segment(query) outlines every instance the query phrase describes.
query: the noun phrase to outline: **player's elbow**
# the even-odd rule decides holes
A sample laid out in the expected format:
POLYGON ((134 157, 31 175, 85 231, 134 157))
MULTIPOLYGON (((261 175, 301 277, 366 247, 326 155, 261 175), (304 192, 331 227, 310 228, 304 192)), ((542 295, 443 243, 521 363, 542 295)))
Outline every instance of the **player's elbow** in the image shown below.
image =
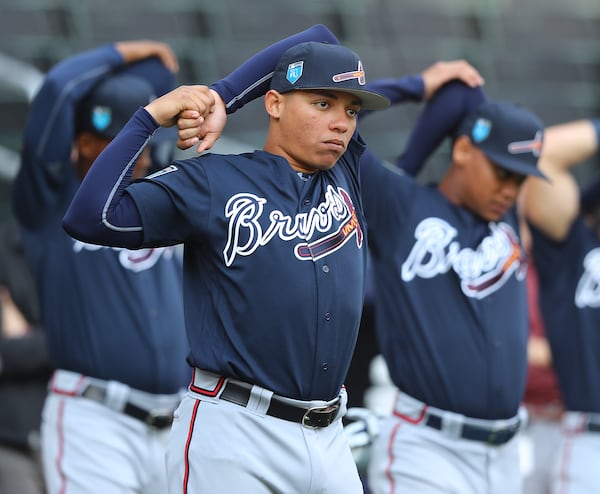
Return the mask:
POLYGON ((69 207, 62 221, 63 229, 72 237, 83 242, 90 243, 97 243, 99 240, 97 234, 96 228, 92 228, 94 222, 82 217, 82 215, 77 212, 76 208, 69 207))

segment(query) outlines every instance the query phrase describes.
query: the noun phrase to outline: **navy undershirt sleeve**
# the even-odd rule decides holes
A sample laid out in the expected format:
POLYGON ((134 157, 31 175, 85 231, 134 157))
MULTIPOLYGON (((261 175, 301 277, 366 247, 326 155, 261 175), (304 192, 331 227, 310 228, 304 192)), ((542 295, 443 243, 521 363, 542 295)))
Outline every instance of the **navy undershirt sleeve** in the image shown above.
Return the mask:
POLYGON ((480 87, 472 88, 459 81, 454 81, 440 88, 424 109, 413 128, 404 151, 396 161, 396 165, 404 170, 407 174, 415 176, 420 172, 426 161, 446 137, 453 137, 463 119, 476 107, 488 98, 480 87))
POLYGON ((288 37, 271 45, 253 56, 224 78, 209 86, 219 94, 225 103, 228 114, 233 113, 249 102, 263 95, 268 91, 275 66, 282 54, 289 48, 297 44, 310 41, 324 42, 332 44, 339 44, 338 40, 328 28, 320 23, 301 32, 288 37))
MULTIPOLYGON (((420 74, 402 76, 401 78, 387 78, 377 79, 365 85, 365 89, 378 93, 388 98, 393 106, 407 101, 420 102, 423 98, 425 89, 423 79, 420 74)), ((372 110, 361 110, 359 117, 361 119, 374 112, 372 110)))
POLYGON ((159 126, 145 109, 140 108, 105 150, 100 154, 87 174, 71 203, 63 219, 63 228, 72 236, 85 242, 132 248, 140 247, 143 238, 140 215, 132 198, 124 190, 130 182, 136 159, 159 126))

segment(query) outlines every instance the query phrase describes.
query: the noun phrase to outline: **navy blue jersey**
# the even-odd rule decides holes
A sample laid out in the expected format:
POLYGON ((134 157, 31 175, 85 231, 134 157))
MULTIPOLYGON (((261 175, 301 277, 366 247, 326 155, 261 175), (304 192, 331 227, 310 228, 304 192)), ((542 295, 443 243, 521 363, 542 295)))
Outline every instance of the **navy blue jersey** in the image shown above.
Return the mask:
POLYGON ((357 336, 363 298, 366 255, 363 214, 358 188, 358 160, 364 146, 353 140, 346 154, 331 170, 317 172, 311 176, 299 176, 284 158, 261 151, 240 155, 209 155, 175 163, 167 170, 143 182, 130 185, 127 190, 134 198, 142 218, 145 245, 155 245, 167 237, 173 241, 185 243, 185 304, 187 329, 191 350, 189 360, 194 366, 261 385, 277 393, 300 399, 330 399, 337 395, 347 372, 357 336), (162 187, 149 185, 150 181, 162 187))
POLYGON ((52 366, 107 380, 116 380, 142 390, 157 393, 175 393, 187 384, 191 371, 184 361, 188 346, 185 338, 182 300, 182 262, 176 248, 130 251, 85 244, 70 237, 62 228, 62 218, 80 183, 73 169, 71 157, 74 128, 74 114, 77 103, 101 77, 124 66, 118 51, 108 45, 75 56, 62 62, 51 70, 33 101, 25 132, 22 166, 14 185, 14 200, 15 212, 23 228, 23 240, 27 256, 37 280, 52 366))
MULTIPOLYGON (((186 327, 190 346, 189 362, 194 366, 257 384, 285 396, 305 400, 329 400, 337 397, 347 372, 357 337, 363 302, 366 259, 365 224, 359 191, 358 164, 364 145, 357 134, 333 169, 315 172, 312 176, 298 175, 284 158, 261 151, 242 155, 208 155, 177 162, 142 181, 130 183, 133 157, 150 141, 158 126, 149 113, 141 108, 98 159, 86 177, 64 219, 65 228, 79 237, 110 245, 154 247, 184 243, 184 286, 186 327)), ((213 86, 222 97, 229 113, 266 91, 275 64, 286 49, 302 41, 337 41, 324 26, 318 25, 268 47, 213 86)))
POLYGON ((526 354, 528 323, 524 253, 519 240, 516 212, 512 211, 497 223, 486 222, 464 208, 451 204, 435 186, 423 186, 397 169, 391 169, 366 155, 363 159, 362 187, 376 289, 374 298, 377 336, 394 384, 407 393, 433 406, 477 418, 497 419, 515 416, 525 388, 527 364, 526 354))
POLYGON ((533 254, 539 278, 539 300, 547 336, 552 349, 553 362, 566 406, 569 410, 600 413, 600 396, 597 391, 600 374, 600 359, 598 353, 600 346, 600 292, 597 285, 600 274, 600 241, 596 233, 580 217, 575 220, 565 241, 554 242, 531 225, 533 244, 533 254))

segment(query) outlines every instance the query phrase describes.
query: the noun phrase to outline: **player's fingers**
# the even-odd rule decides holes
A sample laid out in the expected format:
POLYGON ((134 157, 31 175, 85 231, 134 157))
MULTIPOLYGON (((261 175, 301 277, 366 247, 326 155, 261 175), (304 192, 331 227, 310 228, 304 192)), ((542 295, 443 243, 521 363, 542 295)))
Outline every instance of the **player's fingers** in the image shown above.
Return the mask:
POLYGON ((196 136, 188 139, 178 139, 176 144, 178 148, 182 150, 186 150, 189 149, 197 144, 201 140, 196 136))
POLYGON ((453 78, 457 78, 461 80, 466 84, 472 87, 483 85, 485 81, 483 77, 475 67, 465 60, 450 61, 448 67, 449 75, 446 77, 453 78))
POLYGON ((179 71, 179 66, 177 57, 175 53, 169 45, 163 43, 157 44, 157 55, 162 62, 170 71, 175 73, 179 71))
POLYGON ((214 144, 220 135, 221 134, 210 132, 205 135, 202 139, 197 147, 197 152, 200 153, 207 150, 211 149, 214 144))

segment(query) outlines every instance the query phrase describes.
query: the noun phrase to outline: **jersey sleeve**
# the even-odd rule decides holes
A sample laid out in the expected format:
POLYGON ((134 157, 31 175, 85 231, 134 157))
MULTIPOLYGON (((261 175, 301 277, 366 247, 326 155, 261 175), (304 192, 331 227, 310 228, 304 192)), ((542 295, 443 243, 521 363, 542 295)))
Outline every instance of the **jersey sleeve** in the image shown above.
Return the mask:
POLYGON ((71 162, 71 153, 75 130, 74 125, 76 105, 99 79, 123 63, 122 57, 112 45, 106 45, 69 58, 58 64, 50 70, 31 103, 29 114, 25 126, 20 169, 13 185, 13 207, 20 222, 33 229, 43 223, 47 216, 52 215, 59 206, 62 195, 71 182, 76 179, 71 162))
POLYGON ((338 40, 328 28, 320 23, 303 31, 288 37, 271 45, 250 58, 227 76, 219 81, 212 84, 211 88, 215 90, 225 102, 227 113, 233 113, 251 101, 263 95, 268 91, 273 73, 278 60, 287 49, 297 44, 310 41, 314 41, 338 44, 338 40))

